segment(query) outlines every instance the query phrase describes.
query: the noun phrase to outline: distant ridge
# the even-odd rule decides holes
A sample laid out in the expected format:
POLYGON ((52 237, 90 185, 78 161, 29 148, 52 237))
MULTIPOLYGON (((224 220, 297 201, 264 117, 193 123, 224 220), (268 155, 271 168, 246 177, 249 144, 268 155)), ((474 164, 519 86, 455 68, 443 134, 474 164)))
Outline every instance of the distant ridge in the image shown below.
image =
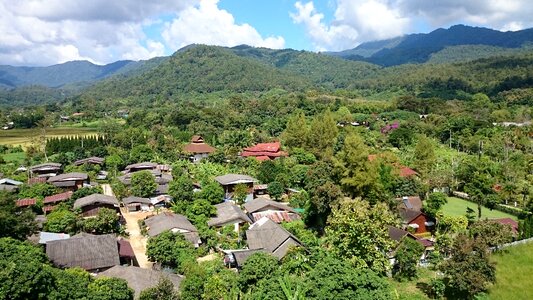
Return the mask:
MULTIPOLYGON (((526 29, 518 31, 510 31, 504 32, 487 28, 462 25, 455 25, 447 29, 440 28, 426 34, 412 34, 385 40, 364 43, 353 49, 337 52, 327 52, 327 54, 340 57, 351 60, 364 61, 384 66, 388 66, 399 65, 409 63, 424 63, 429 61, 433 55, 447 48, 457 46, 477 46, 481 45, 497 47, 493 49, 493 53, 498 52, 498 47, 504 51, 507 49, 518 49, 530 43, 533 43, 533 29, 526 29)), ((474 59, 477 52, 471 50, 474 59)), ((461 51, 469 50, 465 47, 461 47, 461 51)))

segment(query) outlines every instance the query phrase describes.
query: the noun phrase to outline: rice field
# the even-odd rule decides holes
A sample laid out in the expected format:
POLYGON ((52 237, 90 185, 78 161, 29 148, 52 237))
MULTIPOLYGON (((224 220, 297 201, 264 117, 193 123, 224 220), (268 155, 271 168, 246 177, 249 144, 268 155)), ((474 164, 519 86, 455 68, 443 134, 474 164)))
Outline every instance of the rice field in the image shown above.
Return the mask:
MULTIPOLYGON (((22 129, 0 130, 0 144, 6 145, 27 147, 33 143, 37 143, 41 134, 41 130, 37 128, 33 128, 31 129, 22 129)), ((77 136, 90 136, 98 134, 95 128, 86 128, 64 127, 59 127, 57 128, 50 128, 46 130, 46 138, 56 137, 77 136)))

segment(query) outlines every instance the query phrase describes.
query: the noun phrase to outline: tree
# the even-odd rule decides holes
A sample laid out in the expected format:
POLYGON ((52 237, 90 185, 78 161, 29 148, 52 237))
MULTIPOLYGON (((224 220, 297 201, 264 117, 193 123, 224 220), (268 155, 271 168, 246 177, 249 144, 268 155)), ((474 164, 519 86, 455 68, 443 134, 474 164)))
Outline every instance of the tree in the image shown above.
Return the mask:
POLYGON ((88 285, 88 291, 87 298, 90 300, 133 300, 134 295, 134 291, 128 287, 126 280, 117 278, 100 277, 96 279, 88 285))
POLYGON ((54 269, 55 287, 48 297, 48 299, 55 300, 87 299, 88 291, 88 286, 92 281, 92 276, 86 271, 80 268, 71 268, 66 270, 54 269))
POLYGON ((235 185, 233 198, 237 204, 242 205, 245 201, 249 193, 249 189, 247 185, 245 184, 239 184, 235 185))
POLYGON ((307 140, 307 148, 309 149, 318 157, 324 158, 325 157, 331 157, 333 154, 333 146, 335 145, 338 133, 338 129, 335 121, 332 114, 328 108, 323 114, 315 116, 311 123, 309 132, 307 140))
POLYGON ((189 202, 193 200, 194 193, 193 192, 193 183, 187 174, 183 174, 169 183, 169 188, 168 192, 171 197, 176 201, 180 201, 189 202))
POLYGON ((204 199, 214 205, 217 204, 221 203, 224 199, 224 190, 221 185, 215 182, 211 182, 203 186, 200 192, 195 193, 195 197, 199 199, 204 199))
POLYGON ((405 278, 409 280, 417 278, 417 266, 420 259, 424 251, 424 246, 417 241, 406 236, 401 242, 396 252, 396 264, 394 267, 394 277, 401 280, 405 278))
POLYGON ((148 197, 152 196, 155 192, 157 188, 157 184, 153 175, 148 171, 140 171, 134 173, 131 178, 131 191, 132 195, 140 197, 148 197))
POLYGON ((71 212, 66 206, 62 206, 53 210, 47 217, 46 223, 44 225, 44 230, 49 232, 74 234, 77 233, 78 226, 78 219, 75 213, 71 212))
POLYGON ((257 252, 248 257, 244 263, 241 271, 239 275, 239 283, 241 287, 241 290, 246 291, 256 284, 260 281, 271 276, 275 273, 278 268, 278 259, 271 255, 263 252, 257 252))
POLYGON ((308 133, 308 128, 305 117, 304 113, 300 111, 289 118, 286 129, 281 136, 284 143, 287 147, 302 147, 306 145, 306 141, 308 133))
POLYGON ((284 194, 285 190, 282 184, 276 181, 273 182, 269 184, 267 189, 268 193, 274 200, 279 201, 280 201, 283 194, 284 194))
POLYGON ((59 192, 58 188, 50 184, 46 183, 36 183, 38 184, 28 185, 23 185, 20 190, 19 195, 20 198, 44 198, 44 197, 53 195, 59 192))
POLYGON ((385 279, 379 276, 371 270, 367 269, 354 269, 350 264, 332 255, 323 255, 317 262, 314 268, 309 272, 307 280, 309 284, 307 299, 371 299, 380 300, 391 299, 391 288, 385 279))
POLYGON ((506 225, 490 220, 482 220, 475 222, 469 227, 469 231, 470 235, 476 242, 481 243, 489 247, 498 247, 504 244, 512 241, 513 235, 512 229, 510 225, 506 225))
POLYGON ((345 139, 343 148, 336 157, 336 166, 342 175, 340 181, 343 188, 352 198, 369 196, 379 188, 375 184, 379 182, 378 175, 377 165, 368 159, 369 151, 362 138, 354 133, 350 133, 345 139))
POLYGON ((157 285, 141 291, 140 295, 139 300, 176 300, 180 299, 178 292, 174 290, 174 286, 172 282, 166 277, 161 277, 157 285))
POLYGON ((86 232, 98 234, 103 234, 116 233, 120 231, 119 218, 115 210, 110 209, 106 208, 100 208, 96 216, 97 217, 85 219, 82 224, 83 230, 86 232))
POLYGON ((424 211, 430 215, 434 217, 440 209, 443 206, 447 203, 447 199, 446 194, 438 192, 434 192, 436 193, 431 193, 428 198, 425 202, 424 211))
POLYGON ((448 292, 452 295, 454 299, 473 299, 479 293, 487 290, 490 284, 495 282, 496 278, 495 269, 495 265, 489 259, 489 251, 483 243, 479 243, 463 234, 460 234, 456 239, 451 254, 451 258, 442 263, 439 269, 444 275, 444 279, 448 292))
POLYGON ((185 263, 195 259, 194 250, 191 243, 185 239, 182 233, 173 233, 170 231, 165 231, 154 237, 152 237, 148 240, 146 254, 151 261, 160 263, 163 265, 178 269, 182 268, 185 263))
POLYGON ((393 244, 388 235, 388 227, 395 224, 395 217, 389 210, 385 203, 379 203, 372 207, 367 201, 355 199, 357 200, 342 200, 334 207, 331 214, 328 218, 328 225, 326 228, 326 236, 327 244, 331 247, 331 251, 340 257, 346 259, 351 262, 353 266, 360 268, 367 267, 380 274, 384 274, 389 269, 390 265, 386 253, 392 248, 393 244))
POLYGON ((35 214, 28 209, 25 209, 19 212, 15 205, 15 201, 5 192, 0 192, 0 237, 11 237, 17 239, 24 240, 28 236, 36 232, 37 232, 37 225, 35 221, 35 214))
POLYGON ((414 166, 419 173, 421 174, 422 178, 427 178, 433 168, 436 161, 436 158, 433 144, 430 139, 424 136, 420 136, 414 150, 414 166))
POLYGON ((53 288, 54 284, 53 271, 44 252, 40 249, 27 242, 23 242, 9 238, 0 238, 0 299, 13 299, 17 300, 34 299, 47 299, 47 296, 53 288))
POLYGON ((331 208, 343 197, 342 192, 339 186, 336 185, 330 181, 326 181, 323 185, 319 186, 314 190, 312 192, 309 203, 305 209, 306 214, 305 216, 306 224, 312 227, 317 227, 317 229, 322 230, 326 224, 326 221, 331 212, 331 208))

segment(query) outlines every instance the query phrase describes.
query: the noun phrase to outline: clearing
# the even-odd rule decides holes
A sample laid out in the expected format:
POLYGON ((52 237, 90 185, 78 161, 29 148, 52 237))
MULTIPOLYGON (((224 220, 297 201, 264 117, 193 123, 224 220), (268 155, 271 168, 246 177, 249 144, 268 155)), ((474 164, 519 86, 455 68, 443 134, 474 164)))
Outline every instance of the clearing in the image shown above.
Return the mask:
MULTIPOLYGON (((28 146, 34 141, 38 140, 41 133, 41 130, 37 128, 30 129, 22 129, 0 130, 0 144, 16 146, 20 145, 24 147, 28 146)), ((49 138, 54 137, 77 136, 90 136, 98 134, 96 128, 86 128, 64 127, 58 127, 56 128, 48 128, 46 131, 46 137, 49 138)))
MULTIPOLYGON (((442 207, 442 211, 445 215, 456 216, 465 215, 467 207, 472 208, 475 212, 477 218, 477 204, 459 198, 453 197, 448 197, 448 203, 442 207)), ((485 207, 482 207, 482 219, 487 218, 491 219, 500 218, 511 218, 517 221, 517 217, 504 212, 499 211, 495 209, 491 210, 485 207)))
POLYGON ((505 248, 502 252, 496 253, 492 256, 493 260, 497 263, 496 270, 496 275, 497 281, 495 285, 490 288, 489 299, 511 299, 515 300, 526 299, 533 299, 533 284, 531 284, 531 276, 533 276, 533 241, 525 244, 505 248))

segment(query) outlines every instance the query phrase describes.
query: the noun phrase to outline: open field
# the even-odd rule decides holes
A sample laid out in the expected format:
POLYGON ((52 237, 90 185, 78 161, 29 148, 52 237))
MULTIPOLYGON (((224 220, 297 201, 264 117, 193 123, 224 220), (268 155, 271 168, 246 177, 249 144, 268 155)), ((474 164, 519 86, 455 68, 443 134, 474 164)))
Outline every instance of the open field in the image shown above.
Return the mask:
POLYGON ((17 152, 15 153, 11 153, 0 155, 4 160, 7 163, 21 164, 24 160, 26 156, 24 152, 17 152))
MULTIPOLYGON (((472 208, 475 212, 477 217, 477 204, 459 198, 453 197, 448 197, 448 203, 441 209, 445 215, 457 216, 461 215, 465 215, 467 207, 472 208)), ((482 207, 482 219, 487 218, 491 219, 498 218, 511 218, 515 220, 517 219, 517 217, 497 210, 491 210, 485 207, 482 207)))
POLYGON ((499 300, 510 299, 516 300, 525 299, 533 299, 533 284, 531 284, 531 277, 533 274, 533 241, 526 244, 506 248, 503 252, 494 254, 492 259, 497 263, 496 272, 497 281, 495 285, 490 288, 489 299, 499 300))
MULTIPOLYGON (((20 145, 25 147, 31 144, 33 140, 38 139, 41 132, 37 127, 33 129, 23 129, 1 130, 0 133, 0 144, 16 146, 20 145)), ((85 128, 63 127, 59 127, 57 128, 51 128, 47 129, 46 134, 47 138, 53 137, 76 136, 87 136, 96 135, 97 133, 96 128, 85 128)))

